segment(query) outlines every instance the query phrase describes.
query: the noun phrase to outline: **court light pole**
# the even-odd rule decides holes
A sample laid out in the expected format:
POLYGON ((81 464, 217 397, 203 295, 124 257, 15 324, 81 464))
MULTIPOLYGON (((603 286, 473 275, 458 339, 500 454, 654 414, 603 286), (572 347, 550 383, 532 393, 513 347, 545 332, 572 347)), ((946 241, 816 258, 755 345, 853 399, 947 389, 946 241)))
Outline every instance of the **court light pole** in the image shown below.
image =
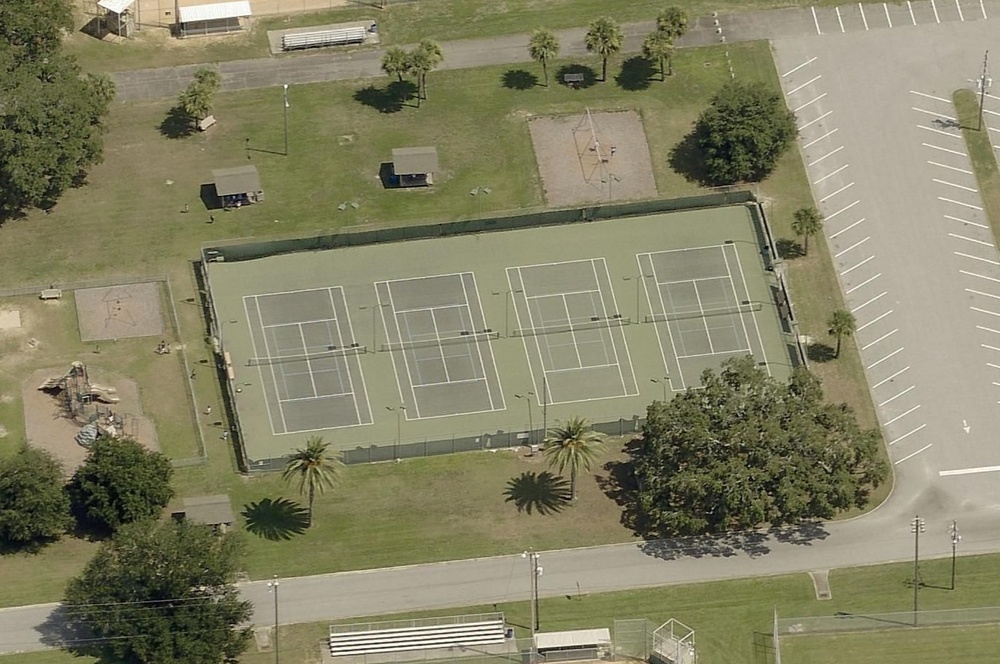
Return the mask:
POLYGON ((914 560, 913 583, 914 594, 913 603, 913 622, 914 626, 918 626, 919 587, 920 587, 919 572, 919 539, 920 535, 925 529, 925 522, 917 514, 911 521, 911 531, 914 535, 914 560))
POLYGON ((398 449, 401 442, 401 423, 402 415, 406 410, 405 404, 395 407, 385 406, 386 410, 395 412, 397 423, 397 432, 393 452, 393 456, 394 460, 398 460, 398 449))
POLYGON ((957 547, 961 540, 961 537, 958 530, 957 521, 954 520, 949 528, 949 533, 951 540, 952 549, 951 568, 951 580, 950 589, 955 590, 956 572, 956 563, 957 547))
POLYGON ((288 92, 289 84, 283 84, 283 101, 284 133, 284 155, 288 156, 289 152, 288 131, 288 110, 289 106, 288 97, 288 92))
POLYGON ((277 575, 276 574, 271 582, 270 580, 267 584, 270 590, 273 594, 274 604, 274 642, 273 642, 275 658, 275 664, 279 664, 279 651, 278 632, 279 624, 278 601, 278 593, 279 583, 277 579, 277 575))
POLYGON ((527 442, 530 447, 533 429, 532 416, 532 406, 531 402, 535 392, 529 391, 524 394, 514 394, 515 398, 525 400, 528 408, 528 421, 529 425, 527 442))
POLYGON ((665 376, 660 379, 652 378, 649 380, 653 383, 661 384, 663 392, 663 396, 662 400, 665 404, 667 400, 667 384, 669 380, 669 376, 665 376))
POLYGON ((542 397, 543 415, 543 422, 542 443, 544 444, 547 437, 547 411, 548 401, 547 376, 543 373, 542 397))

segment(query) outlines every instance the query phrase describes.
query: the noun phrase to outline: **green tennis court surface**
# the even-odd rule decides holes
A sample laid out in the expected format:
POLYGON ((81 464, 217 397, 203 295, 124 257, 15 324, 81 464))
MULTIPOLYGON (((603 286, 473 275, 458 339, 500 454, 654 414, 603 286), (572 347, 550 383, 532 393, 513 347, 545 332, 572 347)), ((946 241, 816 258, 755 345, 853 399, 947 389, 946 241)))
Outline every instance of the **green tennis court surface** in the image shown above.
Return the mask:
POLYGON ((322 435, 354 462, 541 442, 543 427, 579 414, 611 434, 636 430, 649 402, 698 384, 701 372, 735 355, 752 354, 771 373, 783 378, 792 367, 788 330, 775 305, 777 281, 764 264, 758 222, 747 206, 726 207, 354 246, 241 260, 209 261, 206 266, 221 345, 231 360, 230 384, 250 468, 274 467, 309 435, 322 435))

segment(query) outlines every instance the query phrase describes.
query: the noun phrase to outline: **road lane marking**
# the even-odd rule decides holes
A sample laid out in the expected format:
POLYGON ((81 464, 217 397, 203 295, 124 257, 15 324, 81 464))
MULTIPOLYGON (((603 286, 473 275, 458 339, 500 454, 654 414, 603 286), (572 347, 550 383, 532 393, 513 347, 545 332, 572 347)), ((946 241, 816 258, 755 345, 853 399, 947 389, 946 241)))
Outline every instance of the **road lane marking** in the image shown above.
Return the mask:
POLYGON ((872 298, 861 305, 851 310, 852 314, 856 312, 887 294, 887 292, 882 292, 882 293, 872 298))
POLYGON ((912 110, 947 120, 951 122, 958 122, 957 118, 940 113, 919 108, 920 107, 911 107, 912 110))
POLYGON ((877 388, 883 384, 897 377, 903 373, 909 370, 910 366, 907 366, 888 377, 877 383, 871 388, 873 389, 877 388))
POLYGON ((956 8, 957 8, 961 23, 965 21, 963 13, 961 7, 959 3, 959 0, 955 0, 956 8))
POLYGON ((807 165, 807 167, 811 167, 819 163, 823 160, 832 155, 844 149, 844 146, 841 146, 826 154, 812 162, 807 165))
POLYGON ((822 203, 839 194, 853 186, 856 183, 852 181, 848 184, 820 199, 818 203, 822 203))
POLYGON ((983 211, 983 208, 972 204, 970 204, 938 196, 938 200, 955 204, 961 206, 979 211, 983 211))
POLYGON ((910 90, 910 93, 927 98, 949 104, 952 104, 951 100, 924 93, 918 91, 910 90))
POLYGON ((984 20, 987 20, 987 16, 983 0, 980 0, 980 4, 982 15, 984 20))
POLYGON ((935 17, 937 23, 940 24, 940 20, 936 6, 935 1, 936 0, 931 0, 931 5, 933 9, 935 17))
POLYGON ((815 27, 817 31, 817 35, 822 35, 818 21, 814 5, 811 9, 814 21, 815 27))
POLYGON ((919 409, 921 406, 917 405, 903 413, 886 422, 884 426, 887 426, 919 409))
POLYGON ((864 12, 862 3, 860 1, 858 4, 859 11, 861 12, 861 16, 863 20, 864 26, 866 31, 870 30, 869 29, 868 23, 864 12))
POLYGON ((966 288, 965 291, 974 294, 992 298, 995 299, 1000 299, 1000 295, 997 295, 966 288))
POLYGON ((904 395, 913 389, 915 389, 915 386, 910 386, 910 387, 897 394, 894 396, 879 404, 879 408, 904 395))
MULTIPOLYGON (((868 262, 874 258, 874 255, 865 259, 856 265, 840 273, 842 277, 843 276, 860 267, 868 262)), ((881 294, 884 295, 885 293, 881 294)))
POLYGON ((813 120, 800 127, 800 132, 806 128, 832 114, 832 111, 827 111, 827 112, 813 120))
POLYGON ((975 327, 978 329, 989 332, 997 334, 1000 334, 1000 330, 997 330, 983 326, 977 325, 975 327))
MULTIPOLYGON (((953 154, 958 156, 967 157, 966 153, 926 143, 922 143, 922 146, 927 147, 948 153, 953 154)), ((926 129, 931 129, 926 127, 920 127, 926 129)), ((945 135, 952 136, 951 134, 947 134, 945 135)), ((939 133, 945 133, 944 131, 939 133)), ((936 130, 930 130, 933 131, 938 131, 936 130)))
POLYGON ((783 78, 788 76, 805 67, 818 59, 818 56, 814 56, 814 57, 799 65, 782 75, 783 78))
POLYGON ((1000 279, 966 271, 961 269, 959 272, 965 275, 979 278, 997 283, 1000 283, 1000 279))
POLYGON ((953 138, 961 138, 961 136, 953 133, 929 127, 922 125, 916 125, 921 129, 943 135, 953 138))
POLYGON ((994 261, 990 259, 983 258, 958 252, 952 252, 956 255, 978 261, 984 262, 995 265, 1000 265, 1000 262, 994 261))
POLYGON ((841 31, 841 33, 844 33, 845 31, 843 23, 840 12, 839 11, 839 7, 835 7, 837 17, 838 21, 841 31))
POLYGON ((825 221, 828 221, 836 216, 849 209, 860 203, 860 200, 857 200, 852 203, 832 214, 825 217, 825 221))
POLYGON ((857 328, 858 333, 863 330, 869 326, 879 321, 894 312, 890 309, 867 323, 857 328))
POLYGON ((925 423, 908 432, 897 438, 889 443, 890 446, 895 444, 901 441, 911 435, 923 429, 927 426, 925 423))
POLYGON ((897 328, 869 343, 865 345, 861 348, 862 351, 866 350, 870 347, 884 340, 890 336, 898 331, 898 328, 897 328))
POLYGON ((929 444, 924 447, 894 462, 894 465, 897 465, 917 455, 930 448, 934 444, 929 444))
POLYGON ((916 26, 917 25, 910 0, 907 0, 907 5, 911 19, 912 25, 916 26))
POLYGON ((987 366, 996 369, 1000 369, 1000 365, 998 365, 991 363, 986 363, 987 366))
POLYGON ((867 366, 866 369, 871 369, 883 362, 887 360, 900 352, 901 352, 905 349, 902 347, 894 351, 881 359, 872 364, 867 366))
POLYGON ((884 1, 883 3, 883 7, 885 12, 885 16, 888 24, 888 28, 893 28, 887 5, 884 1))
POLYGON ((849 289, 844 293, 848 295, 870 283, 881 276, 881 273, 878 273, 863 282, 849 289))
POLYGON ((812 184, 816 185, 837 174, 849 167, 849 164, 846 164, 816 181, 812 184))
POLYGON ((989 350, 997 351, 1000 352, 1000 348, 993 346, 985 344, 980 344, 980 346, 989 350))
POLYGON ((951 166, 928 160, 927 163, 936 166, 969 175, 975 175, 972 171, 956 167, 951 166))
POLYGON ((960 189, 974 193, 978 193, 977 189, 954 183, 934 178, 932 181, 936 183, 945 185, 960 189))
POLYGON ((844 254, 857 247, 869 240, 871 236, 868 236, 851 246, 843 250, 836 254, 835 253, 835 258, 838 258, 844 254))
POLYGON ((819 100, 825 97, 828 93, 824 92, 817 97, 806 103, 793 110, 796 113, 804 109, 819 100))
POLYGON ((1000 317, 1000 313, 995 312, 983 309, 976 307, 971 307, 970 305, 970 309, 977 312, 986 314, 991 315, 996 317, 1000 317))
POLYGON ((867 219, 863 218, 851 224, 845 228, 840 231, 831 235, 830 238, 831 240, 855 227, 867 219))

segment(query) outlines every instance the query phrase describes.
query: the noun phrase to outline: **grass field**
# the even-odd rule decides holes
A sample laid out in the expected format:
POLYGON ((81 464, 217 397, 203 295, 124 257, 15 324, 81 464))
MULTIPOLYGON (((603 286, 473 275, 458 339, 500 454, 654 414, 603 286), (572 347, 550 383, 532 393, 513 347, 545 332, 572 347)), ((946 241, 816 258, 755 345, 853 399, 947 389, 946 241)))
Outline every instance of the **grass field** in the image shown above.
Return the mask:
POLYGON ((929 627, 915 631, 906 629, 897 631, 829 636, 791 637, 782 642, 782 662, 789 664, 833 664, 847 662, 858 664, 909 664, 913 662, 961 662, 965 664, 989 664, 997 660, 997 643, 1000 643, 1000 625, 969 627, 929 627))

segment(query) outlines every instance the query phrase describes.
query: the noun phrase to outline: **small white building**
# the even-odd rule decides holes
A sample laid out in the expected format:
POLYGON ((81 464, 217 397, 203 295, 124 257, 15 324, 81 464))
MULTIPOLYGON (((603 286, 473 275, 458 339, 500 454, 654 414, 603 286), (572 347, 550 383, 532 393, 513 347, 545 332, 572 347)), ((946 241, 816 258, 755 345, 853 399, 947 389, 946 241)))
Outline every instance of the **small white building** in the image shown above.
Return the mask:
POLYGON ((252 13, 249 0, 236 1, 178 7, 177 28, 177 36, 182 37, 222 34, 241 31, 247 27, 252 13))

